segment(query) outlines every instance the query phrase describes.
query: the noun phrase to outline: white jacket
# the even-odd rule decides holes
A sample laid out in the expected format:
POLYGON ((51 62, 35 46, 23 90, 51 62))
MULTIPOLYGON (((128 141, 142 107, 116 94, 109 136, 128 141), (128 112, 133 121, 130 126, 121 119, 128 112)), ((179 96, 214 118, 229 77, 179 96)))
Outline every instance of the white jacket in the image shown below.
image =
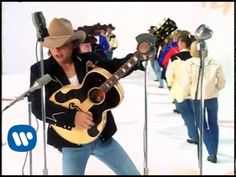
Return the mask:
POLYGON ((183 74, 186 74, 182 71, 184 70, 183 67, 185 66, 184 64, 187 60, 186 61, 182 60, 181 59, 177 57, 177 59, 172 62, 171 60, 169 61, 168 66, 166 72, 166 79, 168 86, 170 86, 171 87, 170 92, 171 97, 178 102, 182 102, 189 97, 186 92, 185 89, 185 88, 182 82, 183 74))
MULTIPOLYGON (((218 97, 218 92, 225 87, 225 78, 223 72, 222 66, 216 61, 212 59, 208 58, 205 58, 204 70, 203 83, 203 89, 202 98, 205 99, 215 98, 218 97)), ((195 99, 195 95, 197 87, 197 82, 199 73, 200 63, 200 58, 192 58, 187 60, 184 64, 185 64, 184 70, 185 74, 183 76, 182 81, 184 88, 185 86, 186 95, 188 95, 193 99, 195 99)), ((201 77, 199 81, 198 94, 197 99, 200 99, 201 79, 201 77)))

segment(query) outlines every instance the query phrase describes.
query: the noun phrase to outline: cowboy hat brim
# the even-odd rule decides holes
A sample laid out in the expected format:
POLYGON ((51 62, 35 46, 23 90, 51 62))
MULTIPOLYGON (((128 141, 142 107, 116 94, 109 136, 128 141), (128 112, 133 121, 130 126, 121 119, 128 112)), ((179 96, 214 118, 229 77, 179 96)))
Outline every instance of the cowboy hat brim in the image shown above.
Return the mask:
POLYGON ((80 30, 75 32, 71 35, 61 36, 49 36, 45 37, 43 43, 41 44, 45 47, 50 48, 56 48, 60 47, 65 44, 75 40, 77 40, 81 43, 84 42, 84 41, 86 37, 86 33, 84 31, 80 30))

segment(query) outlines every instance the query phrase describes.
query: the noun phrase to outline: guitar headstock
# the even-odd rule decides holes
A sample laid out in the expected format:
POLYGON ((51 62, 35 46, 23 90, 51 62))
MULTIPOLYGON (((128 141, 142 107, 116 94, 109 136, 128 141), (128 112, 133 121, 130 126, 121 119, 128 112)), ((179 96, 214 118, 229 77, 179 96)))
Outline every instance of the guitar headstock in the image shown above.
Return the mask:
POLYGON ((177 27, 176 23, 172 20, 168 18, 169 19, 165 20, 163 24, 161 25, 160 26, 153 34, 157 37, 156 42, 158 44, 159 44, 165 40, 165 38, 169 36, 173 31, 177 29, 177 27))

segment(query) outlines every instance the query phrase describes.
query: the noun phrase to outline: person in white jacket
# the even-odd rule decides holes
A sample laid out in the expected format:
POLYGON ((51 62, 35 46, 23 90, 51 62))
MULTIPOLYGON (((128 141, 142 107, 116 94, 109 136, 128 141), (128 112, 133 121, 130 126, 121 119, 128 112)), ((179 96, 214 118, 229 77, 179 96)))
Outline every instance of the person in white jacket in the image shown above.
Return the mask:
POLYGON ((200 57, 200 52, 198 48, 198 41, 194 41, 191 46, 190 52, 193 58, 190 59, 185 62, 185 69, 186 73, 182 79, 183 83, 186 89, 186 94, 189 95, 193 103, 193 107, 197 122, 199 127, 200 110, 201 112, 200 105, 201 98, 200 91, 202 87, 202 96, 204 108, 203 123, 203 141, 205 145, 209 155, 207 158, 207 160, 213 163, 217 163, 217 155, 219 140, 218 112, 218 97, 219 91, 225 87, 225 78, 223 72, 222 66, 214 59, 208 58, 207 53, 207 49, 204 53, 205 57, 200 57), (204 68, 203 85, 201 88, 201 83, 199 77, 199 72, 201 61, 200 63, 201 58, 204 58, 204 68))
POLYGON ((180 33, 178 41, 178 46, 179 52, 171 56, 171 57, 168 64, 166 72, 166 79, 167 83, 170 88, 170 94, 174 101, 177 109, 182 117, 187 129, 188 138, 186 141, 191 144, 198 144, 199 140, 198 128, 197 128, 193 110, 192 107, 192 102, 188 95, 186 95, 185 90, 185 89, 182 85, 182 81, 181 81, 185 74, 184 72, 183 74, 184 67, 184 63, 189 59, 193 57, 190 54, 190 48, 191 44, 195 39, 195 37, 189 32, 183 29, 180 33))

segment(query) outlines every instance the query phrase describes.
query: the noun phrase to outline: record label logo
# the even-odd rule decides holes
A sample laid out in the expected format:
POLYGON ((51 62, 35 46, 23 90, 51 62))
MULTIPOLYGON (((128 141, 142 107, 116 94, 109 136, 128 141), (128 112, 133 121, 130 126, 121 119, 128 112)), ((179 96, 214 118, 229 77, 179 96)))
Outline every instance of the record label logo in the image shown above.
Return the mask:
POLYGON ((8 144, 11 149, 15 151, 22 152, 30 151, 35 147, 37 140, 36 132, 34 128, 32 126, 26 125, 16 125, 12 127, 11 127, 9 131, 8 132, 8 144))

